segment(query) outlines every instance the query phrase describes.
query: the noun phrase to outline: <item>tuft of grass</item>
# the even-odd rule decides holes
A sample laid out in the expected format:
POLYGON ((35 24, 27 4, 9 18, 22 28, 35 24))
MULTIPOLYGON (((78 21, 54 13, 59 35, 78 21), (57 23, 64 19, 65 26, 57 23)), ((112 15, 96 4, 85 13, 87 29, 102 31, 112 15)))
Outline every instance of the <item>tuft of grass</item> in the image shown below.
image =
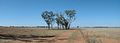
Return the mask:
POLYGON ((80 28, 80 32, 86 43, 102 43, 102 41, 97 39, 97 36, 96 35, 92 35, 92 36, 88 34, 90 33, 86 32, 86 35, 80 28))
POLYGON ((94 36, 92 37, 87 38, 86 42, 89 43, 102 43, 101 40, 99 40, 94 36))
POLYGON ((75 40, 76 38, 77 36, 78 38, 79 32, 77 31, 72 32, 74 33, 70 33, 72 34, 68 37, 71 39, 75 40))

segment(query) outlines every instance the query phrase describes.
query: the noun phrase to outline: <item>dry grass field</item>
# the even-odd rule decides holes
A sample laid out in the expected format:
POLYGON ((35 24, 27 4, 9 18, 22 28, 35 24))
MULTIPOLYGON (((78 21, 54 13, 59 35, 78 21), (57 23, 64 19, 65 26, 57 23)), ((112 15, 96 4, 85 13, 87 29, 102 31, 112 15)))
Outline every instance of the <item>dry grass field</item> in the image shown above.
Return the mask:
POLYGON ((83 28, 79 29, 67 30, 54 30, 40 29, 24 29, 14 28, 10 28, 0 27, 0 43, 120 43, 120 28, 96 28, 98 29, 94 28, 83 28))

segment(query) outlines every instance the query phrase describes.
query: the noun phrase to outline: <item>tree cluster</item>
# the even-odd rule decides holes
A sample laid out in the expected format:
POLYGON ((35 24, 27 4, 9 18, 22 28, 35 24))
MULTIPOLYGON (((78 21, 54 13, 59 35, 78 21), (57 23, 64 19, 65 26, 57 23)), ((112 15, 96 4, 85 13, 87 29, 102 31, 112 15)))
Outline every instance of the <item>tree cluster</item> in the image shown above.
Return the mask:
POLYGON ((56 23, 58 27, 58 29, 70 29, 71 24, 75 19, 76 10, 65 10, 62 15, 62 13, 53 13, 53 11, 46 11, 42 12, 41 17, 42 15, 43 20, 44 19, 48 26, 48 29, 52 29, 53 27, 53 23, 56 23))

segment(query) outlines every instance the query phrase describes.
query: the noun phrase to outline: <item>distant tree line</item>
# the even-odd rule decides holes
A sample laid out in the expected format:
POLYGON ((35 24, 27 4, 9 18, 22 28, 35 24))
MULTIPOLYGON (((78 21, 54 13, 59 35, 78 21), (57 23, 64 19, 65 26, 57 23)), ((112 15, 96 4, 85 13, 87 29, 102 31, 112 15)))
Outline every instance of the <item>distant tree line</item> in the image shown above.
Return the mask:
POLYGON ((66 10, 62 13, 55 13, 52 11, 46 11, 42 12, 41 17, 42 15, 42 17, 45 21, 48 26, 48 29, 52 29, 53 27, 53 23, 56 23, 59 30, 60 29, 70 29, 71 24, 75 19, 76 10, 66 10))

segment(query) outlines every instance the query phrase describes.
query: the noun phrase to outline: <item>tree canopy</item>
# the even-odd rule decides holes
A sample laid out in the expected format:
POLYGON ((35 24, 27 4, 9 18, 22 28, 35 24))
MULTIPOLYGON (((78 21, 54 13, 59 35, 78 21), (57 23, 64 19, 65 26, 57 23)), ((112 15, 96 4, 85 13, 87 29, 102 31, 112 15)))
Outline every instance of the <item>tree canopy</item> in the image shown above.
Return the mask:
POLYGON ((59 30, 62 26, 62 29, 70 29, 70 26, 71 24, 75 19, 76 10, 66 10, 65 9, 64 14, 58 13, 56 14, 51 11, 46 11, 42 12, 42 16, 41 14, 42 17, 45 21, 48 26, 49 29, 53 27, 54 20, 57 25, 59 30))

